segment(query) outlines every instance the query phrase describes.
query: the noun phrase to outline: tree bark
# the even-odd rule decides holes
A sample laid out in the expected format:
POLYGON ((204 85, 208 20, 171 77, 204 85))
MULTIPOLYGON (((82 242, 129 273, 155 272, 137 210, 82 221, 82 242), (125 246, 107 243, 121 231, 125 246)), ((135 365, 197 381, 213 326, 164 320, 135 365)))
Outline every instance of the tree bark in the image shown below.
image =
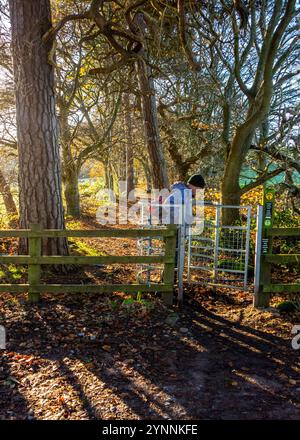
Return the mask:
POLYGON ((133 151, 132 147, 133 143, 132 130, 132 122, 130 108, 130 95, 125 92, 124 97, 125 114, 126 136, 126 154, 127 176, 126 174, 127 182, 127 194, 134 190, 135 186, 134 177, 134 172, 133 151))
POLYGON ((167 149, 174 164, 176 177, 180 181, 186 181, 189 172, 192 165, 192 163, 184 160, 183 156, 180 152, 176 140, 173 135, 173 131, 171 127, 171 122, 166 120, 163 124, 162 128, 166 135, 167 139, 166 138, 167 149))
MULTIPOLYGON (((156 189, 168 188, 169 184, 167 168, 163 148, 161 141, 159 129, 158 120, 156 101, 156 95, 151 67, 145 61, 147 53, 145 46, 139 53, 144 56, 136 62, 139 85, 139 88, 141 96, 141 102, 144 128, 146 143, 150 160, 153 184, 156 189)), ((135 20, 141 34, 145 35, 146 24, 142 13, 137 13, 135 20)))
POLYGON ((17 208, 11 192, 10 186, 7 181, 1 169, 0 170, 0 193, 3 199, 3 200, 8 217, 9 221, 9 225, 12 227, 16 227, 17 222, 18 214, 17 208))
POLYGON ((113 190, 114 187, 113 182, 113 177, 111 169, 111 166, 109 160, 107 159, 104 164, 105 172, 105 188, 113 190))
POLYGON ((74 160, 71 149, 71 138, 70 129, 68 121, 68 109, 64 107, 63 103, 59 102, 60 114, 59 120, 60 124, 60 137, 62 149, 63 164, 62 168, 63 170, 62 174, 64 186, 64 191, 66 206, 67 215, 73 217, 80 217, 81 212, 80 207, 80 201, 79 186, 78 182, 79 176, 78 168, 74 160))
MULTIPOLYGON (((239 181, 241 169, 250 146, 253 133, 253 131, 246 131, 240 126, 237 130, 231 145, 231 148, 225 164, 225 168, 222 183, 222 205, 228 205, 239 206, 240 202, 241 190, 239 181)), ((240 218, 238 209, 234 209, 224 208, 222 212, 222 223, 225 225, 232 225, 240 218)))
POLYGON ((143 158, 139 158, 139 160, 142 165, 144 172, 144 173, 146 180, 146 184, 147 192, 149 192, 151 191, 152 183, 152 177, 151 172, 147 159, 143 158))
MULTIPOLYGON (((50 0, 9 0, 12 34, 12 45, 14 68, 16 103, 17 131, 19 156, 20 228, 28 228, 30 222, 39 224, 44 228, 62 229, 65 227, 61 187, 61 170, 58 139, 58 124, 55 109, 54 78, 54 68, 48 61, 48 55, 51 48, 51 43, 44 43, 42 37, 51 28, 51 19, 50 0)), ((64 255, 68 253, 67 241, 63 239, 48 239, 43 242, 43 250, 45 254, 64 255)), ((20 251, 26 253, 26 246, 23 242, 20 251)))
MULTIPOLYGON (((239 180, 241 168, 243 161, 240 151, 235 151, 231 150, 228 157, 225 165, 225 169, 223 178, 222 183, 222 205, 229 205, 238 206, 240 203, 240 189, 239 180)), ((236 209, 223 208, 222 213, 222 223, 226 225, 232 225, 235 221, 239 219, 239 211, 236 209)))
POLYGON ((74 163, 69 162, 64 164, 64 171, 63 169, 64 177, 64 192, 67 211, 68 216, 77 218, 81 216, 80 201, 79 189, 78 182, 79 178, 78 174, 77 169, 74 163))
POLYGON ((153 184, 156 189, 168 188, 169 184, 166 164, 163 149, 161 142, 158 124, 157 110, 156 106, 155 89, 150 67, 146 63, 145 61, 141 59, 137 63, 137 67, 139 82, 139 86, 142 98, 141 98, 144 127, 145 137, 152 170, 153 184))

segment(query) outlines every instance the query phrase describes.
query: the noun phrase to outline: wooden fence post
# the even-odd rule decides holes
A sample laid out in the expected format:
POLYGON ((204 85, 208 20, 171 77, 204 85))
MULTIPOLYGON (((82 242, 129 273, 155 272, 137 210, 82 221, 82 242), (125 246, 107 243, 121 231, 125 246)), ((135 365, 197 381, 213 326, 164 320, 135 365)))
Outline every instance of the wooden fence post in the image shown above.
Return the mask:
MULTIPOLYGON (((170 285, 170 284, 174 286, 175 276, 175 268, 176 252, 177 230, 177 226, 172 224, 168 226, 169 231, 174 233, 171 235, 167 236, 165 240, 165 256, 172 259, 172 262, 164 264, 164 268, 163 283, 170 285)), ((165 303, 169 305, 173 304, 174 291, 167 291, 162 293, 162 298, 165 303)))
POLYGON ((262 235, 261 251, 260 254, 260 265, 259 286, 256 286, 254 301, 254 306, 262 308, 268 307, 270 302, 270 293, 264 291, 264 287, 271 284, 271 263, 265 261, 264 255, 272 252, 272 237, 268 237, 267 233, 267 229, 273 227, 274 211, 275 193, 274 189, 267 188, 264 190, 263 203, 262 235))
MULTIPOLYGON (((33 303, 39 302, 40 298, 40 293, 34 289, 34 285, 40 284, 41 270, 41 264, 28 264, 28 282, 29 286, 28 295, 28 300, 33 303)), ((40 257, 42 249, 42 237, 29 237, 29 242, 28 246, 29 250, 29 257, 40 257)), ((41 231, 41 226, 37 224, 30 224, 29 227, 32 232, 37 232, 41 231)))

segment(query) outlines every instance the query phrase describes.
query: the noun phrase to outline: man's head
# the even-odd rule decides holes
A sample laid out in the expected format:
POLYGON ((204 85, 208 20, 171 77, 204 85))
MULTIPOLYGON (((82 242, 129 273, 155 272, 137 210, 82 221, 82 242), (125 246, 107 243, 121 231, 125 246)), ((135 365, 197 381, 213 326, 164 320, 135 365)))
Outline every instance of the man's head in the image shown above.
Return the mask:
POLYGON ((193 174, 189 179, 187 183, 187 185, 192 191, 192 195, 195 196, 198 189, 204 189, 205 187, 205 183, 204 179, 201 174, 193 174))

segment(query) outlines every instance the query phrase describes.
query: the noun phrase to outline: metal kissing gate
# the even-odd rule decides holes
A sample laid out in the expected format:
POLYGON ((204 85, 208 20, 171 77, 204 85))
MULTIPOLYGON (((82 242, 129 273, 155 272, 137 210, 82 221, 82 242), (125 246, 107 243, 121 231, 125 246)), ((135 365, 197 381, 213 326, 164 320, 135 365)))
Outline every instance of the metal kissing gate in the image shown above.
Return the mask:
MULTIPOLYGON (((235 206, 215 204, 204 205, 204 221, 202 229, 199 233, 199 226, 195 225, 183 226, 178 226, 177 267, 178 300, 183 301, 183 282, 185 278, 189 284, 198 285, 208 285, 214 287, 223 287, 242 290, 248 290, 248 270, 250 239, 251 215, 251 206, 235 206), (227 209, 238 211, 239 220, 232 225, 225 225, 222 219, 227 209)), ((157 265, 153 266, 141 265, 138 271, 137 276, 139 283, 146 283, 159 282, 162 278, 162 266, 157 265)), ((139 239, 137 244, 139 255, 158 255, 163 253, 163 244, 158 240, 152 237, 139 239)), ((147 228, 152 224, 148 221, 147 228)))
POLYGON ((208 284, 217 287, 225 287, 246 290, 247 286, 250 235, 251 215, 251 207, 247 206, 212 205, 207 207, 205 215, 203 232, 199 235, 194 235, 192 226, 188 239, 188 282, 192 284, 208 284), (226 225, 222 223, 222 212, 228 209, 238 210, 240 219, 239 224, 233 225, 226 225))

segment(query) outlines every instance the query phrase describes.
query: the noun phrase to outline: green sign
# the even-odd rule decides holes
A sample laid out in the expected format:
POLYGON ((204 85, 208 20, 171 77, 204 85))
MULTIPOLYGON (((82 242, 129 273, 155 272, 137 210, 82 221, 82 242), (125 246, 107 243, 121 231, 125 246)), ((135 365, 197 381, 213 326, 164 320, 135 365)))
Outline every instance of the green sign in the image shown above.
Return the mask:
POLYGON ((268 188, 264 190, 264 227, 268 228, 272 226, 273 220, 273 216, 275 193, 274 189, 268 188))

